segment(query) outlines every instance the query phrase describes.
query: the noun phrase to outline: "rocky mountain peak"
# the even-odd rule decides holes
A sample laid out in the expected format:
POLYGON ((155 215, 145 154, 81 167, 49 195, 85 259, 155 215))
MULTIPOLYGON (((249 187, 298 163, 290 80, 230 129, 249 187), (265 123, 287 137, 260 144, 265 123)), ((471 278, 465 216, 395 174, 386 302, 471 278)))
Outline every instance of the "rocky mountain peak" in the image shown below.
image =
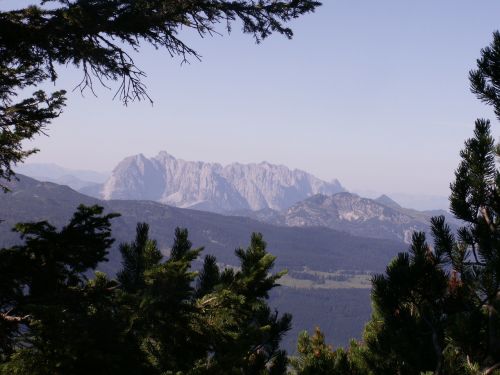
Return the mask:
POLYGON ((376 203, 377 202, 388 207, 396 209, 400 209, 402 208, 399 204, 389 197, 386 195, 384 194, 375 199, 376 203))
POLYGON ((217 163, 195 162, 178 159, 162 150, 158 155, 150 159, 141 154, 125 158, 115 169, 98 194, 98 197, 106 199, 148 199, 180 207, 187 207, 219 212, 226 212, 240 210, 259 210, 266 209, 283 210, 306 198, 319 193, 331 195, 345 190, 337 180, 333 183, 323 181, 306 172, 299 170, 292 170, 282 165, 275 165, 268 162, 262 162, 258 164, 245 164, 235 163, 224 166, 217 163))
MULTIPOLYGON (((393 238, 409 243, 413 232, 417 230, 422 231, 428 230, 430 217, 420 212, 411 212, 399 206, 391 207, 378 201, 366 198, 347 192, 340 192, 332 195, 318 194, 295 204, 281 214, 273 216, 267 215, 268 220, 283 225, 305 227, 316 226, 348 231, 353 234, 379 238, 393 238)), ((379 199, 383 202, 390 203, 387 199, 379 199)))

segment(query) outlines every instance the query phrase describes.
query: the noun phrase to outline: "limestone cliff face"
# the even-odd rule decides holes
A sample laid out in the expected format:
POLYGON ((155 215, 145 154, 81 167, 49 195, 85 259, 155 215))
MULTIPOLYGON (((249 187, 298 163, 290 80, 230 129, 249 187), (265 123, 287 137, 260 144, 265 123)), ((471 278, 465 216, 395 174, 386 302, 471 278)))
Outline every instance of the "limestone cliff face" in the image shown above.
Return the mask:
POLYGON ((276 210, 283 210, 300 201, 316 194, 334 194, 345 190, 338 181, 325 182, 301 170, 291 170, 284 166, 273 165, 266 162, 258 164, 242 164, 236 163, 225 166, 215 163, 195 162, 178 159, 162 151, 156 157, 149 159, 141 155, 131 156, 119 163, 98 194, 103 199, 139 199, 152 200, 175 206, 218 212, 225 212, 241 210, 260 210, 268 208, 276 210))

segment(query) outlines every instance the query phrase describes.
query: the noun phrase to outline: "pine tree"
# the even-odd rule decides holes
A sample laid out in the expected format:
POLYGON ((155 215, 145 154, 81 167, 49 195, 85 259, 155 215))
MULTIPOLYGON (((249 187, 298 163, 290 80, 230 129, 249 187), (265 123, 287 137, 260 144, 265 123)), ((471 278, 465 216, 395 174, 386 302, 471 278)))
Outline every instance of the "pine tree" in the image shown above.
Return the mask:
POLYGON ((308 335, 307 331, 304 331, 299 334, 297 345, 298 356, 292 359, 291 363, 297 375, 332 375, 337 374, 336 369, 336 356, 332 347, 326 344, 324 335, 317 326, 314 333, 311 337, 308 335))
MULTIPOLYGON (((474 137, 466 141, 464 150, 460 153, 462 160, 455 173, 455 181, 451 186, 450 207, 455 216, 466 224, 458 232, 456 238, 445 231, 437 232, 438 236, 440 252, 444 253, 457 276, 458 281, 467 294, 467 308, 460 314, 461 326, 454 331, 453 337, 457 346, 461 348, 464 354, 484 368, 488 366, 497 366, 500 362, 500 318, 497 313, 500 306, 500 185, 500 174, 495 160, 500 156, 500 148, 495 143, 491 134, 491 126, 489 120, 479 119, 475 123, 474 137), (470 333, 468 337, 463 332, 470 333)), ((500 119, 499 79, 500 55, 500 33, 495 31, 491 45, 483 49, 477 63, 477 69, 470 72, 471 89, 481 100, 493 106, 498 119, 500 119)))
POLYGON ((203 266, 198 276, 197 282, 196 293, 197 297, 203 297, 203 296, 213 292, 215 287, 220 283, 221 279, 221 273, 217 264, 216 256, 211 255, 207 255, 204 260, 203 266))
POLYGON ((369 375, 370 373, 363 360, 362 355, 363 347, 353 340, 346 350, 342 348, 333 349, 333 347, 326 344, 325 336, 317 326, 314 333, 311 337, 306 331, 300 332, 297 344, 297 349, 298 355, 290 360, 295 375, 369 375))
MULTIPOLYGON (((475 374, 482 371, 489 374, 500 367, 500 317, 498 313, 500 306, 500 174, 496 161, 500 154, 500 147, 494 143, 489 120, 479 118, 475 124, 474 136, 465 142, 465 146, 460 155, 462 160, 455 173, 455 180, 451 185, 450 207, 453 214, 465 224, 454 235, 442 217, 432 218, 431 225, 434 241, 434 250, 425 245, 424 238, 414 237, 410 254, 401 254, 388 266, 386 274, 375 277, 373 283, 374 315, 365 332, 365 339, 368 346, 367 359, 375 373, 384 373, 395 367, 402 373, 418 373, 425 370, 430 370, 437 374, 475 374)), ((494 107, 496 115, 500 120, 500 33, 495 31, 492 44, 481 51, 481 57, 477 62, 477 69, 470 72, 471 90, 483 101, 494 107)))
POLYGON ((149 239, 147 225, 138 224, 135 242, 120 247, 124 256, 123 269, 119 274, 121 294, 119 300, 123 308, 129 312, 129 333, 136 338, 150 365, 157 373, 196 374, 200 373, 249 374, 285 374, 287 367, 286 353, 279 348, 280 341, 290 327, 291 318, 287 313, 280 317, 277 312, 272 312, 266 302, 269 290, 275 286, 278 279, 283 273, 269 274, 276 258, 265 252, 266 245, 261 235, 254 234, 249 248, 245 250, 239 249, 235 252, 241 261, 241 269, 236 271, 232 268, 220 270, 214 256, 206 256, 202 270, 198 273, 191 270, 192 263, 199 255, 203 248, 193 249, 186 229, 176 228, 175 239, 168 258, 161 260, 155 242, 149 239))
POLYGON ((0 350, 0 374, 63 374, 146 373, 145 361, 135 347, 134 342, 125 332, 127 325, 115 303, 114 294, 118 284, 99 273, 92 281, 87 277, 106 257, 109 248, 113 242, 110 229, 110 220, 117 215, 102 215, 102 208, 80 206, 68 225, 59 230, 46 222, 20 224, 15 227, 25 244, 0 250, 0 331, 2 335, 0 350))
POLYGON ((204 290, 209 293, 199 297, 198 304, 207 321, 207 325, 213 333, 212 354, 208 361, 208 367, 212 373, 243 374, 285 374, 287 366, 287 355, 279 346, 281 339, 291 326, 291 315, 287 314, 280 316, 269 308, 267 302, 269 291, 277 285, 277 281, 284 273, 283 271, 275 274, 270 273, 276 258, 268 253, 261 234, 253 233, 250 245, 247 249, 237 249, 236 254, 240 262, 240 269, 235 271, 231 268, 216 272, 214 266, 215 258, 207 258, 202 271, 198 291, 204 290))
POLYGON ((165 261, 145 271, 145 286, 138 312, 141 322, 144 338, 144 346, 154 365, 160 373, 167 371, 187 373, 197 361, 204 360, 206 353, 206 343, 203 337, 203 324, 194 300, 194 291, 193 284, 197 273, 191 270, 191 264, 200 254, 202 248, 192 249, 187 230, 176 228, 175 237, 170 257, 165 261))
POLYGON ((120 244, 120 252, 122 256, 122 269, 117 275, 117 279, 121 284, 121 288, 128 293, 132 293, 145 288, 145 272, 158 265, 162 259, 162 255, 158 248, 156 241, 149 239, 149 225, 145 223, 138 223, 136 230, 136 240, 130 244, 120 244))
POLYGON ((280 347, 280 341, 290 327, 291 315, 272 312, 267 303, 268 294, 283 273, 270 274, 275 258, 266 251, 266 245, 260 234, 254 234, 249 249, 235 251, 241 262, 240 269, 219 269, 214 257, 206 256, 202 272, 192 271, 192 264, 200 255, 202 248, 193 249, 186 230, 177 228, 169 257, 163 257, 155 241, 149 238, 148 224, 138 223, 135 241, 119 246, 123 256, 123 268, 118 274, 116 281, 95 270, 99 263, 103 262, 112 243, 110 221, 115 215, 102 215, 103 208, 80 206, 68 225, 59 231, 47 222, 20 224, 16 227, 26 243, 0 252, 0 374, 69 374, 229 374, 285 374, 287 369, 287 355, 280 347), (94 270, 95 278, 88 279, 94 270))
POLYGON ((443 269, 444 261, 438 252, 432 252, 426 241, 424 233, 414 233, 409 253, 400 253, 388 266, 385 274, 374 276, 372 282, 372 294, 373 316, 366 328, 364 338, 367 346, 366 359, 372 371, 376 374, 383 374, 396 368, 400 374, 419 374, 426 371, 442 372, 443 363, 442 354, 444 347, 444 331, 447 321, 447 309, 449 286, 448 273, 443 269))
POLYGON ((496 30, 493 34, 493 39, 490 45, 481 50, 481 56, 477 61, 477 69, 470 71, 469 78, 471 86, 471 90, 478 98, 480 100, 489 105, 493 106, 497 118, 500 118, 500 32, 496 30))

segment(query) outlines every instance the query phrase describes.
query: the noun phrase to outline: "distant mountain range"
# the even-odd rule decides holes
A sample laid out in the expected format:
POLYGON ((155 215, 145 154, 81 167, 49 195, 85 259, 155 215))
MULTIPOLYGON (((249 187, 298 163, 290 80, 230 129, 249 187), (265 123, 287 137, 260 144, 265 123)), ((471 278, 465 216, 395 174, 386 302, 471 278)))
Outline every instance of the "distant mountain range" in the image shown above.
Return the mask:
POLYGON ((103 185, 80 190, 85 193, 103 199, 122 199, 151 200, 178 207, 222 213, 238 210, 260 210, 264 209, 283 210, 308 197, 318 194, 334 194, 345 190, 337 180, 330 182, 323 181, 306 172, 264 162, 257 164, 246 164, 234 163, 226 166, 216 163, 186 161, 178 159, 164 151, 152 158, 147 158, 142 154, 128 157, 121 161, 113 171, 111 176, 103 185))
POLYGON ((75 170, 64 168, 52 163, 32 163, 30 164, 20 164, 15 169, 16 173, 23 174, 42 181, 47 181, 69 186, 76 190, 87 188, 88 189, 94 188, 106 181, 109 177, 110 173, 85 170, 75 170))
POLYGON ((258 220, 274 224, 295 227, 324 227, 344 231, 358 236, 399 240, 410 244, 413 232, 420 231, 430 234, 430 217, 441 215, 446 217, 448 222, 454 230, 461 224, 445 210, 419 211, 404 208, 384 194, 376 199, 363 198, 347 192, 343 192, 331 195, 318 194, 297 203, 284 211, 276 211, 268 209, 256 211, 236 211, 232 214, 243 216, 248 216, 258 220))
POLYGON ((33 175, 50 174, 46 180, 70 186, 87 195, 106 200, 150 200, 173 206, 246 217, 276 225, 294 227, 325 227, 346 232, 358 236, 410 242, 413 231, 423 231, 429 233, 429 221, 432 216, 445 215, 453 229, 460 225, 445 210, 419 211, 404 208, 386 195, 373 199, 364 198, 346 191, 338 181, 325 182, 301 170, 291 170, 286 167, 263 162, 259 164, 243 164, 235 163, 225 166, 216 163, 194 162, 177 159, 166 152, 160 152, 156 157, 148 158, 141 154, 128 157, 119 163, 104 183, 85 182, 77 177, 103 181, 106 175, 83 171, 73 171, 73 175, 65 174, 71 171, 50 164, 22 167, 33 175))
POLYGON ((450 206, 448 195, 427 194, 423 193, 419 194, 413 193, 406 193, 394 191, 386 192, 375 191, 368 189, 348 189, 349 191, 357 194, 363 197, 374 199, 382 195, 387 194, 394 200, 404 207, 410 207, 414 209, 422 211, 439 209, 444 210, 449 210, 449 204, 450 206))
MULTIPOLYGON (((28 163, 18 165, 15 169, 17 172, 42 181, 54 182, 62 185, 66 185, 87 195, 101 198, 104 183, 110 178, 112 172, 99 172, 88 170, 77 170, 65 168, 52 163, 28 163)), ((397 192, 378 192, 370 189, 368 182, 365 189, 349 191, 363 197, 374 199, 382 195, 387 194, 394 200, 398 202, 402 207, 410 207, 419 211, 440 210, 448 210, 449 206, 449 202, 447 196, 423 194, 413 194, 397 192)), ((239 210, 233 208, 232 212, 239 210)), ((335 179, 333 183, 339 183, 335 179)), ((264 162, 260 164, 269 164, 264 162)), ((342 191, 346 190, 342 187, 342 191)), ((175 205, 175 202, 170 203, 175 205)))

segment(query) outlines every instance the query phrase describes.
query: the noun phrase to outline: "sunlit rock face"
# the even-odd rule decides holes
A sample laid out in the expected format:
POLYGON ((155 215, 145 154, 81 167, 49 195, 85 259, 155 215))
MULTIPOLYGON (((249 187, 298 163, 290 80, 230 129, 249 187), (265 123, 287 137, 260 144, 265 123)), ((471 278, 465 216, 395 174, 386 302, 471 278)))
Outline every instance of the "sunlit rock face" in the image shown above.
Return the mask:
POLYGON ((418 231, 428 232, 431 215, 427 215, 421 212, 404 209, 388 198, 384 196, 375 200, 361 197, 347 192, 343 192, 332 195, 319 194, 297 203, 282 213, 280 222, 288 226, 313 226, 326 227, 368 237, 381 238, 390 238, 410 243, 413 232, 418 231))
POLYGON ((236 163, 225 166, 216 163, 194 162, 177 159, 166 152, 160 152, 157 156, 149 159, 142 155, 128 157, 118 164, 111 176, 96 195, 105 199, 137 199, 152 200, 179 207, 198 209, 217 212, 226 212, 242 210, 260 210, 264 209, 283 210, 302 200, 317 194, 334 194, 345 190, 338 181, 325 182, 303 171, 290 169, 284 166, 274 165, 264 162, 257 164, 242 164, 236 163))

